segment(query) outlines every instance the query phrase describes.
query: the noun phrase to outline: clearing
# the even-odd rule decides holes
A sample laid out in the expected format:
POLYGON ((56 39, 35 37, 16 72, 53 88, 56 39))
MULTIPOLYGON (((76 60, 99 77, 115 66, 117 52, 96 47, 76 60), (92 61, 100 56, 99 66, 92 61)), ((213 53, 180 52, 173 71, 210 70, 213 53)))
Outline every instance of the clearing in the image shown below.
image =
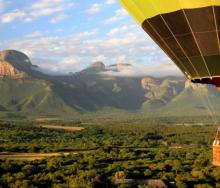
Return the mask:
POLYGON ((78 153, 63 152, 65 153, 12 153, 4 152, 0 152, 0 159, 17 160, 25 161, 29 160, 27 161, 41 160, 45 158, 52 157, 63 156, 61 155, 67 156, 71 154, 77 155, 76 154, 78 153))
POLYGON ((48 125, 39 125, 36 127, 42 128, 53 129, 64 130, 74 132, 80 131, 84 129, 83 127, 79 127, 67 126, 62 126, 48 125))

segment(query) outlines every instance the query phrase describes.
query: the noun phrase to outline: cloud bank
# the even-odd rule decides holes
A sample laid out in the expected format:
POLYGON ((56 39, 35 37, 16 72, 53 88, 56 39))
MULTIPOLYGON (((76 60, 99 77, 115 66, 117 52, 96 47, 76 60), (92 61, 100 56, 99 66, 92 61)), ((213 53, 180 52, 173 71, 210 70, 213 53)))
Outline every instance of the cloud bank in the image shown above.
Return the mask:
MULTIPOLYGON (((155 44, 137 24, 129 17, 127 12, 119 6, 116 0, 95 1, 95 3, 88 0, 82 2, 69 0, 42 0, 36 1, 30 0, 21 7, 17 6, 13 4, 13 8, 5 8, 12 5, 11 0, 0 0, 0 17, 1 27, 5 28, 5 32, 0 38, 0 50, 13 49, 24 52, 32 59, 33 63, 38 65, 44 69, 48 69, 53 72, 60 73, 77 72, 85 68, 95 61, 103 61, 106 65, 121 63, 133 64, 135 68, 124 70, 119 74, 129 76, 144 75, 148 74, 157 75, 175 75, 180 72, 172 62, 155 44), (1 37, 8 35, 13 32, 15 36, 6 38, 1 37)), ((117 74, 110 72, 108 74, 117 74)))

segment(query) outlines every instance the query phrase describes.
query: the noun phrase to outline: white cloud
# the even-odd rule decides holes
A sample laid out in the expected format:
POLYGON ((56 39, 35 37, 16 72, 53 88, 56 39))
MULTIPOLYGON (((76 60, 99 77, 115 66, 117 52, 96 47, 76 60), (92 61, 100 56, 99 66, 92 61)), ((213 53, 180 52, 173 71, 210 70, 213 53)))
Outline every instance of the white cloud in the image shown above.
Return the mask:
POLYGON ((70 56, 66 57, 60 62, 59 63, 60 65, 57 70, 55 68, 54 71, 61 72, 67 72, 65 71, 69 70, 69 72, 75 71, 79 69, 82 69, 81 64, 82 58, 76 55, 74 56, 70 56))
POLYGON ((17 10, 13 10, 12 12, 7 13, 3 15, 2 15, 0 19, 2 23, 9 23, 17 19, 21 19, 25 17, 26 15, 26 13, 24 11, 16 9, 17 10))
POLYGON ((92 4, 92 5, 87 11, 87 13, 91 14, 95 14, 101 12, 103 5, 98 3, 94 3, 96 4, 92 4))
POLYGON ((81 38, 79 39, 84 38, 85 38, 96 35, 98 33, 98 29, 93 29, 95 30, 89 31, 81 32, 76 35, 76 38, 81 38))
POLYGON ((115 15, 111 17, 104 21, 105 24, 108 24, 116 22, 122 20, 128 16, 128 13, 123 9, 119 9, 115 11, 115 15))
POLYGON ((57 18, 54 18, 53 22, 54 20, 56 23, 57 19, 59 21, 65 18, 66 18, 67 15, 64 14, 63 11, 73 7, 74 5, 72 1, 68 0, 52 0, 54 1, 48 0, 40 0, 37 2, 32 4, 31 7, 28 8, 30 12, 31 21, 39 17, 44 16, 51 15, 56 13, 60 13, 59 14, 55 16, 57 16, 57 18))
POLYGON ((73 65, 78 64, 81 60, 81 58, 77 56, 71 56, 64 58, 62 62, 62 64, 67 65, 73 65))
MULTIPOLYGON (((168 62, 172 62, 165 55, 145 33, 135 24, 131 25, 123 25, 117 28, 114 28, 107 32, 106 36, 98 37, 99 29, 94 29, 90 31, 75 33, 74 35, 62 37, 47 37, 43 35, 36 38, 32 36, 41 34, 36 32, 29 35, 29 38, 25 38, 16 40, 5 41, 1 41, 0 45, 0 49, 13 49, 22 51, 34 59, 44 58, 44 62, 40 60, 35 62, 36 63, 44 68, 59 72, 76 72, 88 66, 92 61, 103 61, 107 64, 122 63, 128 63, 136 66, 135 72, 139 72, 140 75, 147 73, 157 75, 156 69, 160 70, 166 74, 170 74, 174 75, 178 72, 176 66, 168 62), (149 68, 145 65, 150 63, 149 68), (157 67, 151 69, 150 67, 157 67), (97 35, 97 37, 93 36, 97 35)), ((135 75, 134 70, 128 70, 126 75, 135 75)), ((125 69, 123 74, 125 75, 125 69)))
POLYGON ((92 62, 98 62, 99 61, 104 62, 108 59, 104 56, 106 55, 99 55, 93 59, 92 62))
POLYGON ((56 32, 64 32, 64 29, 63 28, 60 28, 56 29, 56 32))
POLYGON ((114 36, 123 34, 128 31, 134 28, 137 28, 136 25, 123 25, 123 26, 116 28, 111 29, 107 34, 109 37, 113 37, 114 36))
POLYGON ((70 72, 76 72, 83 69, 84 67, 82 63, 82 58, 79 56, 75 55, 71 55, 69 56, 63 57, 58 60, 55 58, 53 58, 49 59, 44 57, 32 58, 31 59, 32 64, 38 65, 40 66, 36 69, 38 70, 45 73, 53 75, 62 75, 66 74, 70 72))
POLYGON ((180 76, 181 74, 181 73, 173 64, 169 62, 169 60, 168 58, 165 62, 161 61, 163 62, 156 64, 145 65, 147 64, 131 64, 131 66, 124 65, 122 64, 117 66, 119 69, 116 71, 111 70, 100 73, 102 74, 114 76, 122 77, 141 77, 148 76, 163 77, 168 75, 173 76, 180 76))
POLYGON ((109 5, 115 4, 116 2, 116 0, 106 0, 106 4, 109 5))
POLYGON ((50 20, 50 23, 57 23, 61 21, 66 19, 67 17, 68 19, 68 15, 63 13, 61 13, 59 14, 50 20))
POLYGON ((35 31, 35 32, 28 34, 24 37, 28 38, 32 38, 41 37, 43 36, 43 33, 40 31, 35 31))
POLYGON ((53 1, 49 0, 37 0, 39 1, 34 3, 30 6, 34 9, 42 9, 47 8, 53 6, 53 4, 59 4, 63 2, 60 0, 51 0, 53 1))
MULTIPOLYGON (((37 30, 21 38, 15 39, 2 39, 0 42, 0 49, 13 49, 22 51, 35 60, 34 62, 45 69, 58 72, 66 73, 79 71, 88 66, 91 62, 98 61, 103 61, 106 65, 117 63, 128 63, 134 65, 135 69, 123 69, 120 74, 130 76, 146 74, 158 74, 157 69, 166 74, 176 74, 177 70, 174 64, 168 63, 171 62, 159 48, 154 43, 140 28, 139 26, 126 19, 127 21, 125 25, 121 25, 119 21, 125 19, 127 16, 127 12, 122 9, 117 9, 109 19, 101 21, 101 26, 93 20, 95 22, 95 26, 91 23, 81 23, 80 26, 75 25, 73 19, 73 24, 77 30, 88 29, 77 33, 71 34, 67 36, 66 32, 67 26, 65 25, 60 26, 60 28, 53 26, 53 30, 48 29, 41 31, 41 25, 37 25, 37 30), (105 30, 113 25, 109 25, 103 28, 103 22, 107 24, 110 23, 118 22, 118 27, 112 28, 107 31, 105 30)), ((23 6, 25 8, 13 10, 7 13, 3 12, 0 18, 0 23, 7 23, 15 21, 28 22, 35 20, 41 17, 45 20, 44 16, 48 16, 49 23, 57 23, 57 22, 67 18, 68 9, 73 6, 72 0, 40 0, 33 3, 29 2, 29 6, 23 6)), ((115 0, 104 0, 99 4, 93 4, 90 8, 90 13, 97 13, 105 9, 110 5, 115 3, 115 0)), ((1 7, 1 3, 6 0, 0 0, 0 9, 1 7)), ((81 9, 76 15, 80 15, 78 13, 82 13, 81 9)), ((74 27, 68 26, 70 30, 74 27)), ((16 28, 16 23, 12 25, 16 28)), ((33 23, 33 29, 35 27, 33 23)))
POLYGON ((102 10, 108 6, 108 5, 112 5, 116 3, 116 0, 106 0, 105 3, 95 3, 90 6, 87 10, 86 12, 89 14, 96 14, 102 11, 104 11, 102 10))
POLYGON ((7 6, 9 4, 9 0, 0 0, 0 12, 4 11, 4 10, 7 6))
POLYGON ((26 22, 30 22, 40 17, 45 16, 57 14, 55 18, 52 21, 52 22, 59 21, 63 19, 64 19, 64 15, 63 11, 64 11, 70 8, 74 5, 72 1, 70 0, 52 0, 54 1, 48 0, 40 0, 37 2, 33 3, 28 6, 25 7, 21 10, 13 10, 9 12, 2 15, 1 20, 2 23, 8 23, 17 20, 26 22))

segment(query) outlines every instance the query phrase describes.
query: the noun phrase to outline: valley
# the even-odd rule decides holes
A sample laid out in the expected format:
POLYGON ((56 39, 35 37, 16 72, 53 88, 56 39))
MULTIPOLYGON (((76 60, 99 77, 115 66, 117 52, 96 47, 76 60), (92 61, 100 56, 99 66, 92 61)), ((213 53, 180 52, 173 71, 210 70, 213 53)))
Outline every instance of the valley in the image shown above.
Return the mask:
POLYGON ((110 75, 108 71, 115 72, 132 65, 126 64, 105 66, 102 62, 96 62, 80 72, 63 75, 50 75, 40 71, 39 67, 34 66, 26 55, 16 51, 0 52, 0 180, 0 186, 5 187, 107 187, 133 186, 131 184, 155 182, 171 187, 219 187, 219 176, 218 169, 212 165, 212 144, 216 128, 215 120, 219 119, 219 114, 209 114, 211 103, 216 112, 220 109, 220 93, 213 87, 192 84, 181 77, 168 76, 157 78, 151 76, 139 77, 127 77, 110 75))
POLYGON ((49 119, 41 121, 41 127, 39 127, 39 118, 36 122, 33 118, 31 121, 0 121, 0 184, 4 187, 19 185, 20 186, 50 187, 55 186, 68 187, 69 184, 82 187, 119 187, 115 183, 126 182, 128 188, 130 180, 140 182, 150 180, 161 180, 169 187, 189 187, 210 185, 214 187, 218 185, 218 168, 212 165, 212 149, 211 147, 216 130, 216 126, 208 124, 199 125, 195 123, 186 125, 182 124, 154 124, 141 119, 133 121, 122 120, 110 121, 108 119, 95 121, 88 120, 53 120, 49 119), (79 128, 83 127, 82 131, 67 131, 60 128, 63 124, 67 127, 79 128), (43 128, 43 126, 53 125, 52 129, 43 128), (54 129, 55 125, 59 129, 54 129))
POLYGON ((198 86, 187 81, 184 78, 171 76, 156 78, 151 76, 139 77, 128 77, 109 75, 109 69, 113 73, 132 65, 126 64, 105 66, 102 62, 96 62, 92 64, 87 68, 79 72, 63 75, 49 75, 41 72, 39 67, 32 65, 30 60, 26 55, 16 51, 2 51, 0 57, 1 62, 5 62, 18 72, 20 76, 9 74, 10 70, 2 64, 0 76, 0 117, 4 119, 24 119, 41 117, 46 118, 68 119, 87 116, 97 116, 110 118, 119 114, 119 116, 136 116, 149 118, 178 117, 188 116, 195 117, 208 115, 207 100, 207 93, 215 111, 219 111, 220 107, 220 93, 213 87, 198 86))

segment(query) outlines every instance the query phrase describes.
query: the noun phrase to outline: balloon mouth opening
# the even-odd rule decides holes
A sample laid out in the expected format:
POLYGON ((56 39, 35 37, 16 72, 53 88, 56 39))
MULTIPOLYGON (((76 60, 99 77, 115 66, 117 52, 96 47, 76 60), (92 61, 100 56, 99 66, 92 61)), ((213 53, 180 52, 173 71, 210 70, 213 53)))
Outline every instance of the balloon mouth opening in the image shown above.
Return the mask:
POLYGON ((220 91, 220 77, 215 77, 217 78, 204 78, 200 79, 190 80, 194 83, 205 84, 213 85, 216 86, 217 90, 220 91))

